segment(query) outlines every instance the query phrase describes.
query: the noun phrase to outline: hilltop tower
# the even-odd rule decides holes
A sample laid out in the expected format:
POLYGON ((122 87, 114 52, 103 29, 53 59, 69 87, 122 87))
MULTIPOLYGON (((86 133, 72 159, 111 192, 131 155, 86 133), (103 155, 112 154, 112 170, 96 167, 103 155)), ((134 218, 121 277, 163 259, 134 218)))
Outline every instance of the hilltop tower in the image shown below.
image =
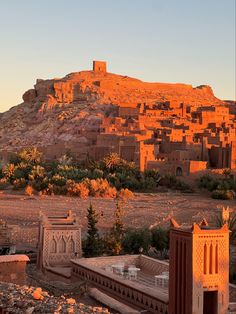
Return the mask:
POLYGON ((229 301, 229 230, 226 224, 220 228, 210 228, 205 218, 200 224, 193 224, 192 228, 186 229, 181 228, 173 219, 170 234, 170 272, 169 295, 169 314, 188 314, 192 313, 197 314, 226 314, 228 309, 229 301))
POLYGON ((106 62, 102 61, 93 61, 93 71, 96 72, 105 73, 107 72, 106 67, 106 62))

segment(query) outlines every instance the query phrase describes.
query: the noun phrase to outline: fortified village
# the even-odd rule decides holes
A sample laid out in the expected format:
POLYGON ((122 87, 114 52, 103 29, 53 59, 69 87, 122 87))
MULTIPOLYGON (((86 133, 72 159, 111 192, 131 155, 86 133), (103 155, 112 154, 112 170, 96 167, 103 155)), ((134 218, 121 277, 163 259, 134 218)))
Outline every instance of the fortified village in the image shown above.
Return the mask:
MULTIPOLYGON (((234 177, 236 169, 236 120, 235 103, 221 100, 215 97, 210 87, 203 85, 194 88, 187 84, 146 83, 136 79, 107 72, 106 61, 93 61, 93 70, 72 73, 61 79, 37 80, 35 86, 23 95, 23 103, 0 115, 0 164, 7 163, 12 154, 24 148, 35 146, 42 152, 48 162, 61 157, 69 152, 78 161, 89 159, 98 161, 111 153, 116 153, 123 159, 135 163, 140 171, 155 169, 161 174, 169 174, 186 177, 209 171, 221 173, 223 169, 230 168, 230 174, 234 177)), ((185 222, 179 225, 171 214, 166 220, 170 227, 168 234, 169 245, 167 258, 160 259, 156 256, 143 255, 143 248, 139 247, 139 254, 110 255, 105 253, 95 257, 84 257, 85 250, 82 244, 81 221, 70 209, 67 214, 57 211, 49 216, 49 206, 40 211, 37 223, 37 247, 34 252, 20 251, 12 236, 15 226, 8 226, 5 221, 0 220, 0 314, 20 313, 24 314, 45 313, 64 314, 86 313, 157 314, 236 314, 236 285, 229 282, 229 264, 234 262, 230 249, 231 213, 229 207, 223 208, 220 218, 221 223, 218 227, 203 216, 197 221, 199 215, 190 218, 193 223, 185 222), (58 298, 43 290, 46 286, 62 292, 58 298), (87 305, 79 301, 84 295, 98 306, 87 305)), ((28 194, 26 202, 32 201, 34 196, 28 194)), ((18 200, 25 201, 24 197, 19 196, 18 200)), ((48 198, 44 194, 36 197, 48 198)), ((146 210, 149 204, 144 204, 146 210)))
MULTIPOLYGON (((92 297, 123 314, 155 313, 160 314, 219 314, 236 313, 236 286, 229 283, 229 248, 228 209, 223 209, 222 217, 226 219, 222 227, 210 227, 205 219, 190 226, 181 227, 173 218, 171 219, 169 260, 161 260, 141 254, 82 258, 82 251, 80 229, 77 219, 74 214, 70 211, 65 215, 47 217, 41 214, 40 220, 38 241, 37 274, 35 278, 43 278, 38 275, 43 273, 49 283, 56 282, 64 292, 68 289, 78 295, 81 291, 81 285, 86 287, 92 297)), ((74 299, 69 298, 62 301, 50 296, 40 288, 35 289, 24 286, 20 293, 19 286, 14 286, 13 283, 23 285, 28 282, 25 271, 26 263, 30 261, 27 255, 0 255, 0 282, 11 282, 11 286, 4 286, 8 290, 9 295, 2 299, 4 293, 0 294, 0 313, 110 313, 105 309, 100 307, 84 311, 84 304, 78 308, 74 299)), ((5 232, 0 241, 5 243, 8 238, 5 232)), ((0 230, 7 230, 6 224, 1 224, 0 230)))
POLYGON ((11 152, 15 152, 25 147, 34 146, 38 147, 49 160, 60 157, 68 151, 79 161, 88 158, 99 160, 111 152, 117 153, 125 160, 135 162, 141 171, 148 169, 157 169, 161 173, 169 173, 177 175, 188 175, 211 168, 216 169, 229 168, 234 172, 236 168, 236 119, 235 104, 229 101, 221 101, 215 97, 210 87, 202 85, 194 88, 190 85, 182 84, 146 83, 129 77, 107 73, 106 62, 93 61, 93 71, 86 71, 71 73, 62 79, 38 80, 35 86, 23 95, 23 103, 0 115, 0 157, 3 162, 7 160, 11 152))

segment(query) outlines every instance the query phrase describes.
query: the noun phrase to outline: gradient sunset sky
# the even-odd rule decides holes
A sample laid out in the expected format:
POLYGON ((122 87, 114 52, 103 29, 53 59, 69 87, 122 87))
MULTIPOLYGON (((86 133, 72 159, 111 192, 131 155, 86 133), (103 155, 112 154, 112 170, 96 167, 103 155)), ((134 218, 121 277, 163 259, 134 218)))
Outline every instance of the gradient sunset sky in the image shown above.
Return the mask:
POLYGON ((235 99, 235 0, 88 0, 0 0, 0 62, 1 66, 0 85, 0 113, 22 102, 22 94, 27 90, 33 87, 37 78, 46 78, 62 77, 71 72, 91 69, 93 60, 106 60, 108 64, 108 71, 141 79, 145 81, 168 82, 178 82, 191 84, 195 86, 203 84, 211 85, 216 96, 222 99, 235 99))

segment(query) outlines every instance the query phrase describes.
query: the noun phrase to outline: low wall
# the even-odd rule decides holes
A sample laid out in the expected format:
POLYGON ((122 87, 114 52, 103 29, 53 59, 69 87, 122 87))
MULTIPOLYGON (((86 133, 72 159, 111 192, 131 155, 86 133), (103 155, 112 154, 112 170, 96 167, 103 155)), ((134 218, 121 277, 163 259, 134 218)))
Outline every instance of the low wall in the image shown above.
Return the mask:
POLYGON ((141 255, 139 257, 139 266, 144 272, 146 271, 151 274, 154 275, 158 275, 165 271, 169 271, 169 264, 166 262, 158 260, 155 259, 147 256, 141 255))
POLYGON ((102 257, 86 258, 82 258, 78 259, 79 262, 83 262, 84 265, 89 265, 94 267, 103 268, 105 269, 106 266, 110 266, 113 264, 121 263, 125 263, 125 265, 129 265, 133 264, 137 266, 139 266, 139 255, 122 255, 118 256, 110 256, 102 257))
POLYGON ((26 264, 29 260, 29 258, 25 255, 2 255, 4 256, 0 256, 0 281, 5 282, 13 283, 21 285, 24 285, 26 282, 26 275, 25 270, 26 264))

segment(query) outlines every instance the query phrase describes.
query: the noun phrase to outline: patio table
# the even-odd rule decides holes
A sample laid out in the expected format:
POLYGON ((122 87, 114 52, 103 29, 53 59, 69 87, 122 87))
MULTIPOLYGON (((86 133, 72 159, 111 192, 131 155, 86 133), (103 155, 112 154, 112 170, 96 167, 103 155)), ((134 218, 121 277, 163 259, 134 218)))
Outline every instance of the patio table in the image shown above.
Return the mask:
POLYGON ((159 280, 161 282, 161 286, 163 287, 165 286, 165 282, 166 284, 169 280, 169 276, 163 274, 161 275, 155 275, 155 286, 159 286, 158 285, 159 280))
POLYGON ((140 271, 140 268, 134 267, 128 267, 128 276, 130 280, 135 279, 137 279, 137 272, 140 271))

